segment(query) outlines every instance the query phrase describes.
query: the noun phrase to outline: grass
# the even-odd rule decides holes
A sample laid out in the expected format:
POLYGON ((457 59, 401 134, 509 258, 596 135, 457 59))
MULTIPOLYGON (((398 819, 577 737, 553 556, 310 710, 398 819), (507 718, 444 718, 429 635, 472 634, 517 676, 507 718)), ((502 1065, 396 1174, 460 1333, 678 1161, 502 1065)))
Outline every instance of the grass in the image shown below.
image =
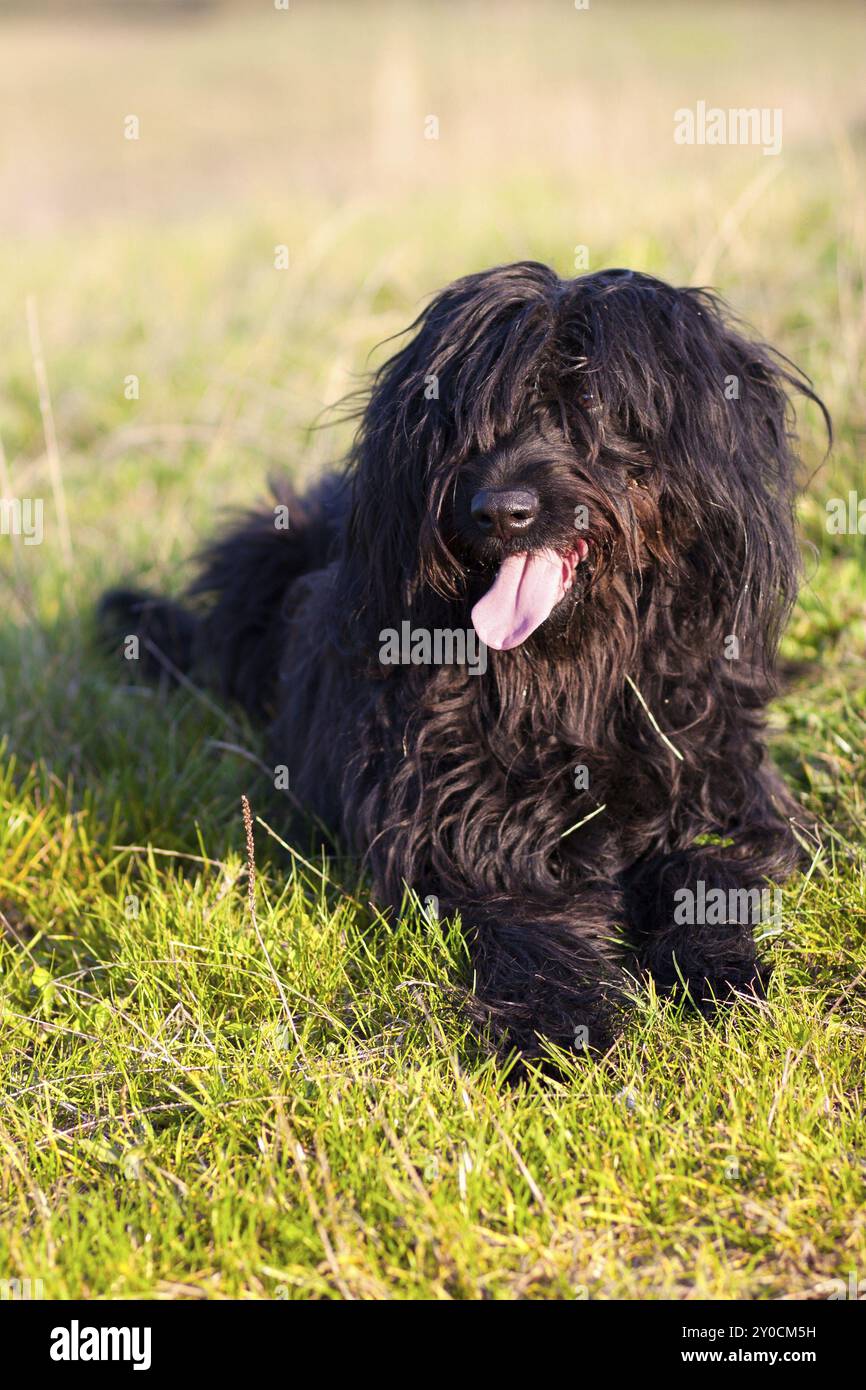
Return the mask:
POLYGON ((0 170, 6 226, 0 237, 0 439, 9 492, 45 498, 45 543, 34 547, 0 536, 0 711, 5 738, 0 759, 0 1278, 40 1279, 47 1297, 674 1298, 827 1297, 833 1279, 865 1278, 866 798, 866 536, 828 534, 825 501, 862 487, 865 206, 857 70, 865 21, 855 8, 805 7, 780 27, 777 7, 548 11, 427 5, 405 10, 294 6, 285 41, 267 17, 242 10, 135 29, 97 16, 85 30, 13 17, 2 21, 13 105, 0 170), (786 689, 772 710, 773 753, 820 834, 810 872, 786 888, 782 930, 764 944, 776 967, 766 1006, 732 1010, 716 1029, 641 991, 626 1038, 602 1066, 574 1062, 565 1080, 514 1087, 468 1035, 452 995, 466 963, 456 925, 429 926, 411 903, 398 922, 382 922, 350 863, 281 844, 283 827, 255 765, 262 735, 194 696, 120 685, 92 642, 91 606, 101 587, 128 572, 172 589, 223 509, 262 489, 269 467, 310 478, 346 447, 346 426, 312 429, 323 408, 356 383, 375 344, 407 324, 426 293, 460 272, 499 260, 532 255, 569 272, 575 244, 589 245, 592 266, 629 263, 673 280, 714 282, 760 330, 809 370, 834 414, 838 443, 827 462, 815 416, 802 416, 807 583, 784 642, 786 689), (698 100, 784 106, 786 144, 777 168, 757 151, 674 148, 671 111, 698 100), (72 545, 64 556, 28 322, 41 338, 72 545), (255 924, 250 914, 241 794, 255 812, 255 924), (143 118, 138 148, 116 135, 130 109, 143 118), (438 147, 416 139, 429 110, 443 119, 438 147), (274 270, 274 245, 290 246, 290 270, 274 270))

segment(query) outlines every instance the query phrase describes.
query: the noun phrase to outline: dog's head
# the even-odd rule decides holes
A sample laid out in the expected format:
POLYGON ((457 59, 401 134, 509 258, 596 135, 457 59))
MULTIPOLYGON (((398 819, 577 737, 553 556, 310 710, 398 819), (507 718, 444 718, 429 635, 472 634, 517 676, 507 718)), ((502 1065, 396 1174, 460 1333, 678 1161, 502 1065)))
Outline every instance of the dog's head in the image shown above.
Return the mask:
POLYGON ((768 346, 749 340, 714 296, 702 290, 677 289, 636 271, 608 270, 566 282, 540 263, 521 263, 466 277, 443 291, 413 324, 413 338, 377 374, 353 454, 354 490, 348 541, 353 610, 372 632, 402 617, 446 610, 455 626, 470 617, 481 638, 492 648, 562 657, 592 630, 625 633, 633 647, 647 627, 665 625, 668 653, 736 635, 767 658, 794 594, 798 567, 793 521, 795 455, 791 444, 789 394, 796 389, 816 400, 807 380, 768 346))

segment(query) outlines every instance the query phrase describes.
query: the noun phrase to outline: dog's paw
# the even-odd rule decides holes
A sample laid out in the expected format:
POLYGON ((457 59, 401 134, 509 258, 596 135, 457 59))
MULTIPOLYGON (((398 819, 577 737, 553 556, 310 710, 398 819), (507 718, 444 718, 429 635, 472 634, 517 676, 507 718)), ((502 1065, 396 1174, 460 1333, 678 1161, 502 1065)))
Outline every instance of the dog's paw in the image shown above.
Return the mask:
POLYGON ((708 973, 698 980, 688 982, 689 994, 699 1011, 706 1017, 710 1018, 721 1008, 740 1000, 756 1003, 765 1001, 773 967, 769 962, 755 960, 741 961, 720 972, 708 973))

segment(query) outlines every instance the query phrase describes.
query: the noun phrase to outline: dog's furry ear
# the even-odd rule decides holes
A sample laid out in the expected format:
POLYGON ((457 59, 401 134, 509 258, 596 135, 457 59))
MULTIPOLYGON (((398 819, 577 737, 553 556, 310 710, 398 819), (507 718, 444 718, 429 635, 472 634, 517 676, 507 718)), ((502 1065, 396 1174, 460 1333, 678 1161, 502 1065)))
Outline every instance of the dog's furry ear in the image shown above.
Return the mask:
POLYGON ((793 365, 767 345, 752 340, 730 318, 719 301, 705 292, 684 292, 682 300, 682 349, 691 371, 681 382, 689 401, 676 414, 673 427, 681 450, 694 458, 698 466, 680 476, 692 479, 686 490, 685 505, 696 504, 696 527, 686 553, 688 566, 715 616, 711 628, 727 645, 728 656, 740 647, 741 655, 767 670, 773 666, 778 642, 796 596, 801 568, 795 521, 795 500, 799 480, 794 397, 800 395, 818 404, 830 434, 830 417, 808 380, 793 365), (704 384, 689 393, 690 380, 704 384))
POLYGON ((768 345, 751 340, 712 293, 696 289, 677 290, 637 275, 592 305, 590 377, 603 404, 603 415, 623 437, 636 442, 653 462, 665 543, 672 560, 666 619, 672 644, 688 643, 701 656, 739 654, 752 667, 772 668, 779 636, 796 594, 800 566, 794 519, 797 461, 792 398, 798 393, 817 403, 830 430, 829 416, 807 378, 768 345))

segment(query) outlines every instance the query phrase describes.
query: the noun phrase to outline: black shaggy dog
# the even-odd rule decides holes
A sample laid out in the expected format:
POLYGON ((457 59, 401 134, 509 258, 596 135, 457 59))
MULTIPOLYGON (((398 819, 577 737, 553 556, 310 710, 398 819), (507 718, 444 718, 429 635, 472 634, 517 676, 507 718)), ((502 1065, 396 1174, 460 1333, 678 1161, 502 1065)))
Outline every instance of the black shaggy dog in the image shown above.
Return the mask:
POLYGON ((417 319, 412 337, 375 376, 345 473, 300 499, 287 494, 289 526, 279 505, 252 513, 208 550, 185 607, 133 591, 108 594, 102 612, 116 637, 138 632, 165 667, 219 682, 225 694, 270 721, 274 763, 289 768, 293 793, 364 860, 379 901, 398 910, 407 889, 437 898, 440 915, 460 913, 473 963, 470 1007, 504 1046, 539 1056, 542 1038, 602 1050, 615 1034, 630 973, 649 971, 664 990, 685 990, 700 1008, 761 982, 749 912, 701 910, 713 894, 740 908, 789 875, 798 862, 794 804, 764 753, 763 711, 773 692, 776 645, 798 587, 790 392, 817 399, 805 377, 770 348, 746 338, 713 295, 618 269, 566 281, 540 263, 519 263, 466 277, 444 290, 417 319), (467 660, 477 634, 487 646, 467 660))

